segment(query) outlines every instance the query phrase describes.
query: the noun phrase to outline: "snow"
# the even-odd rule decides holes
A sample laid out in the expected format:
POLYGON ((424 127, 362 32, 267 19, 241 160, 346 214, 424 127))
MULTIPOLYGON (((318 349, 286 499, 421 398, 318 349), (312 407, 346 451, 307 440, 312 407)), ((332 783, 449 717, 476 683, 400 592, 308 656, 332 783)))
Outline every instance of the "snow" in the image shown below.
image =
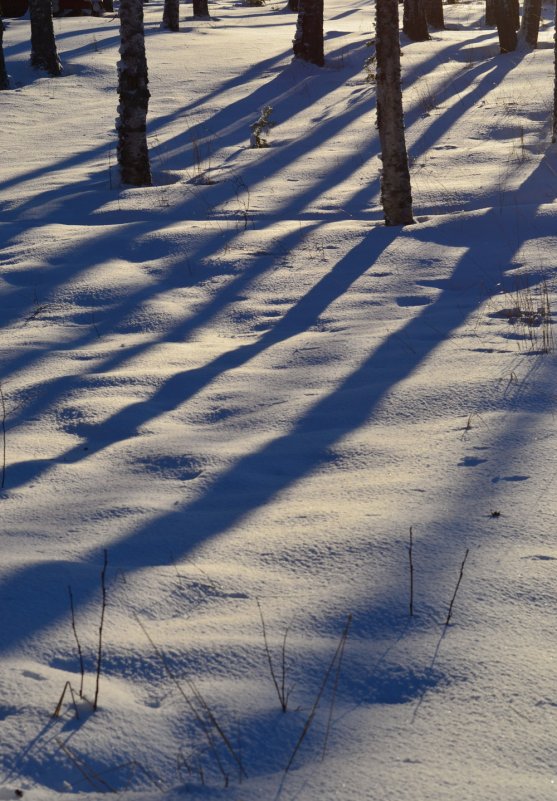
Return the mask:
POLYGON ((553 28, 544 21, 538 49, 499 56, 494 30, 483 28, 480 2, 446 5, 447 28, 424 43, 403 42, 404 103, 417 225, 401 229, 382 226, 373 84, 368 81, 372 10, 353 1, 327 3, 325 68, 291 62, 295 17, 278 4, 256 7, 216 0, 210 20, 194 20, 183 6, 180 34, 161 30, 162 6, 155 0, 145 6, 151 97, 148 135, 155 185, 141 190, 120 185, 114 157, 118 20, 109 15, 54 20, 65 75, 53 80, 29 69, 29 21, 9 20, 3 43, 13 89, 0 95, 3 157, 0 163, 1 387, 6 410, 0 601, 0 799, 98 799, 112 790, 126 801, 299 799, 303 801, 543 801, 557 796, 555 659, 556 564, 555 278, 557 155, 551 144, 553 28), (102 602, 101 573, 105 551, 108 559, 98 709, 93 711, 102 602), (250 148, 250 131, 265 106, 273 107, 267 148, 250 148), (84 664, 84 699, 68 587, 84 664), (414 614, 409 616, 411 528, 414 614), (52 717, 67 682, 59 717, 52 717))

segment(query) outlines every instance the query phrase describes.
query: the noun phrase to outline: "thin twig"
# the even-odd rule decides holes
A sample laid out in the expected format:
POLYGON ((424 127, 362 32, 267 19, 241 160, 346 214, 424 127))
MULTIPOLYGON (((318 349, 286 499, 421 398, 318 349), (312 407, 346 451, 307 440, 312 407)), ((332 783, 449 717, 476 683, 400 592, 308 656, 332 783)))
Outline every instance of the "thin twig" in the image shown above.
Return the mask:
POLYGON ((409 533, 409 546, 408 550, 409 554, 409 562, 410 584, 409 612, 411 618, 414 614, 414 579, 413 556, 413 531, 412 526, 410 526, 409 533))
POLYGON ((91 785, 94 790, 99 790, 99 786, 95 786, 95 782, 100 785, 100 789, 104 788, 112 793, 116 792, 114 788, 100 776, 86 763, 84 759, 76 754, 67 744, 56 738, 56 742, 60 748, 66 755, 85 779, 91 785))
POLYGON ((57 705, 52 715, 55 718, 60 717, 62 705, 65 697, 66 691, 68 690, 71 696, 74 709, 77 720, 80 718, 79 711, 75 698, 73 688, 70 682, 66 680, 64 687, 57 705))
MULTIPOLYGON (((173 672, 164 653, 155 643, 141 620, 136 616, 136 620, 160 661, 169 678, 173 683, 203 731, 208 744, 212 751, 218 767, 226 781, 228 776, 223 765, 210 728, 206 720, 202 717, 192 701, 185 692, 181 684, 173 672)), ((191 682, 186 680, 190 690, 209 718, 209 721, 221 738, 230 754, 238 766, 242 774, 247 777, 246 771, 225 734, 205 701, 199 692, 191 682)))
POLYGON ((107 600, 106 591, 106 573, 108 562, 108 551, 104 549, 103 567, 101 573, 101 590, 102 600, 98 642, 96 677, 95 692, 93 706, 93 710, 96 711, 98 706, 98 702, 99 688, 102 664, 102 645, 104 621, 107 600))
POLYGON ((285 633, 285 637, 283 641, 282 664, 282 681, 280 687, 277 679, 268 642, 265 622, 261 606, 259 600, 257 600, 257 604, 259 611, 261 621, 264 646, 273 683, 283 712, 287 712, 287 705, 284 693, 285 671, 285 657, 286 637, 288 632, 288 628, 285 633))
POLYGON ((83 699, 84 675, 85 674, 84 665, 83 654, 76 627, 75 616, 75 612, 72 589, 69 585, 68 590, 70 603, 72 628, 76 642, 80 666, 80 682, 79 695, 83 699))
POLYGON ((325 757, 326 751, 329 739, 336 696, 338 688, 343 657, 348 635, 352 620, 352 615, 349 613, 341 638, 341 648, 338 657, 332 694, 329 710, 324 742, 322 752, 322 761, 325 757))
POLYGON ((453 607, 460 584, 463 577, 464 568, 469 552, 467 548, 461 565, 459 577, 449 606, 447 617, 445 623, 445 629, 449 625, 452 614, 453 607))
POLYGON ((286 675, 287 671, 286 662, 286 650, 287 638, 290 630, 291 624, 288 624, 285 629, 282 643, 281 658, 281 694, 284 704, 284 710, 286 713, 291 688, 286 689, 286 675))
POLYGON ((302 744, 313 722, 320 702, 332 671, 343 649, 348 630, 351 620, 351 615, 349 615, 339 642, 324 676, 312 707, 285 769, 277 795, 279 795, 287 775, 302 744))

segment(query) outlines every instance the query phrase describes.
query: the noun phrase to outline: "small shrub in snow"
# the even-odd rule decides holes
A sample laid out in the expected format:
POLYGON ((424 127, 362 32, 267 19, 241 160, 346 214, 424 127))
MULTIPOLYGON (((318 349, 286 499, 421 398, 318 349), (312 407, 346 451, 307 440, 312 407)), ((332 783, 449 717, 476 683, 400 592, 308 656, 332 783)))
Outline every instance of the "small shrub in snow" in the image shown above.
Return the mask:
POLYGON ((250 139, 250 146, 253 148, 263 148, 268 147, 268 143, 265 137, 269 135, 270 129, 276 124, 269 118, 273 110, 271 106, 267 105, 262 110, 259 119, 250 126, 252 131, 250 139))

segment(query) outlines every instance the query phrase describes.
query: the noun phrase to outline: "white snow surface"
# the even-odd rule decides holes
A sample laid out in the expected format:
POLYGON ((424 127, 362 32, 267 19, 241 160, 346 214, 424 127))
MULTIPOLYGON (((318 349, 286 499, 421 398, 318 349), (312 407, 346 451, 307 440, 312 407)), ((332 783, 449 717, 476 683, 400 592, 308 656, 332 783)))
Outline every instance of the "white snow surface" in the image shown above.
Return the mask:
POLYGON ((416 223, 403 229, 382 225, 372 63, 373 8, 350 0, 327 0, 325 68, 291 61, 295 16, 275 3, 260 7, 216 0, 206 21, 182 5, 180 33, 162 31, 160 1, 144 6, 151 96, 148 135, 154 178, 152 189, 121 186, 115 159, 117 17, 56 19, 55 30, 65 74, 56 80, 29 69, 29 20, 8 20, 3 43, 12 89, 1 93, 0 205, 2 450, 0 597, 0 799, 99 799, 112 792, 126 801, 266 801, 542 801, 557 798, 557 461, 555 321, 557 229, 557 154, 551 143, 553 72, 551 6, 546 7, 538 50, 499 55, 495 31, 484 27, 482 3, 446 5, 447 28, 423 44, 402 40, 403 87, 416 223), (250 127, 268 104, 273 108, 267 148, 250 148, 250 127), (106 604, 97 684, 104 553, 106 604))

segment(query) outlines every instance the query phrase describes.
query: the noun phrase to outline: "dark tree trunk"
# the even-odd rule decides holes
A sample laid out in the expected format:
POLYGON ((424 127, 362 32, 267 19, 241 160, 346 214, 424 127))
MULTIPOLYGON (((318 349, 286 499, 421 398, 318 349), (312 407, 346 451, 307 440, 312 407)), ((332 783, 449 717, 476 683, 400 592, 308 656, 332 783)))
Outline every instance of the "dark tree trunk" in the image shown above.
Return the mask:
POLYGON ((501 53, 511 52, 515 50, 517 45, 517 35, 511 7, 511 0, 495 0, 496 21, 498 33, 500 49, 501 53))
POLYGON ((411 187, 405 141, 400 72, 400 56, 398 0, 376 0, 376 86, 377 124, 380 138, 382 165, 381 186, 381 199, 386 225, 404 225, 413 223, 411 187))
POLYGON ((208 0, 193 0, 193 15, 196 17, 209 17, 208 0))
POLYGON ((430 39, 426 17, 422 0, 404 0, 403 21, 403 32, 413 41, 424 41, 430 39))
POLYGON ((323 25, 323 19, 324 9, 323 0, 299 0, 296 33, 293 42, 293 48, 294 56, 319 66, 324 66, 323 25))
POLYGON ((0 90, 4 90, 9 88, 9 81, 5 65, 3 50, 3 31, 4 31, 2 19, 0 15, 0 90))
POLYGON ((524 0, 522 21, 519 34, 520 41, 533 48, 537 47, 541 13, 541 0, 524 0))
POLYGON ((520 5, 519 0, 510 0, 510 4, 512 17, 515 30, 518 31, 520 27, 520 5))
POLYGON ((442 0, 424 0, 424 7, 427 23, 437 29, 444 29, 444 15, 443 11, 442 0))
POLYGON ((118 65, 118 85, 119 99, 117 127, 118 137, 118 148, 117 152, 122 182, 138 186, 149 186, 152 182, 146 136, 146 121, 149 98, 147 64, 145 50, 142 0, 120 0, 120 61, 118 65))
POLYGON ((164 28, 174 32, 179 31, 179 0, 164 0, 164 7, 162 24, 164 28))
POLYGON ((299 4, 298 0, 288 0, 287 7, 288 10, 297 13, 299 10, 299 4))
POLYGON ((54 34, 51 0, 29 0, 29 5, 31 29, 31 63, 34 67, 43 69, 53 76, 59 76, 62 72, 62 67, 58 56, 54 34))
MULTIPOLYGON (((553 132, 552 141, 554 144, 557 140, 557 35, 554 38, 554 87, 553 110, 553 132)), ((556 2, 555 11, 555 30, 557 30, 557 4, 556 2)))
POLYGON ((496 10, 495 6, 496 0, 486 0, 485 15, 485 22, 486 26, 496 26, 496 10))
POLYGON ((102 6, 104 10, 110 13, 114 13, 114 5, 113 0, 102 0, 102 6))

